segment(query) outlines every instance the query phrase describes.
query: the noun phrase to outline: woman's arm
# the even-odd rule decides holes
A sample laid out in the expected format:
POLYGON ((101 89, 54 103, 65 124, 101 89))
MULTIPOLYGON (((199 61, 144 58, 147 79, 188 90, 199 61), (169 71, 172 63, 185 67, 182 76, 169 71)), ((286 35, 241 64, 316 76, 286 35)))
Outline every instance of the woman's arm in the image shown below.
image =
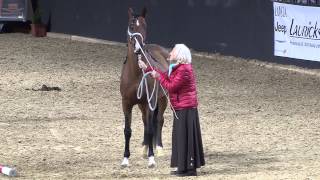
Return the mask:
POLYGON ((140 68, 144 70, 145 73, 149 72, 153 70, 154 70, 160 74, 164 76, 167 74, 165 73, 160 70, 150 66, 147 66, 143 61, 139 60, 138 63, 140 68))
POLYGON ((188 81, 189 77, 189 72, 185 69, 179 69, 179 68, 175 71, 178 71, 175 76, 170 76, 169 78, 166 74, 160 73, 158 74, 160 74, 157 78, 162 86, 170 92, 176 92, 180 88, 188 81))

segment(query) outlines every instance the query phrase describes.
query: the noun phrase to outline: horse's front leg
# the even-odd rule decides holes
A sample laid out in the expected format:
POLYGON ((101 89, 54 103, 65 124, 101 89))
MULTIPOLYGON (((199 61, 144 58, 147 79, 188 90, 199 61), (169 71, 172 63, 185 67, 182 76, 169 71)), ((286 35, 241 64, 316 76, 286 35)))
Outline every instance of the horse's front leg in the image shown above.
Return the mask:
POLYGON ((130 148, 129 149, 131 135, 132 133, 131 125, 132 117, 132 109, 133 105, 128 104, 127 102, 123 100, 122 103, 123 110, 125 118, 125 125, 124 129, 125 143, 124 158, 121 164, 122 167, 127 167, 129 166, 130 148))

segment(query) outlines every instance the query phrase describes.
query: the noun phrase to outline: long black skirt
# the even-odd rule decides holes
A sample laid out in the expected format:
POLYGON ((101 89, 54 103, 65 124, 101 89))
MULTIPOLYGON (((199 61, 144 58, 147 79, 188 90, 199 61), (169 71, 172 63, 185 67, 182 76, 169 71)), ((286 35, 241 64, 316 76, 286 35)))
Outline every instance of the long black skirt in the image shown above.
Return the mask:
POLYGON ((198 111, 197 108, 190 108, 188 109, 180 110, 176 111, 178 118, 174 117, 173 125, 172 138, 172 150, 171 163, 171 167, 177 167, 179 171, 183 171, 195 169, 205 165, 204 155, 202 142, 201 131, 199 121, 198 111))

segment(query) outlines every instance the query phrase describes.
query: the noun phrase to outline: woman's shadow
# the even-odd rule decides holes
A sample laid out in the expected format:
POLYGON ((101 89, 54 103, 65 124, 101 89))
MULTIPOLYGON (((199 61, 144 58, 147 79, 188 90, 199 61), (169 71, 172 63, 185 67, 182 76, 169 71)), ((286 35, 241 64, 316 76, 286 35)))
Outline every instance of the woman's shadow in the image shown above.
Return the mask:
POLYGON ((276 166, 276 162, 280 162, 275 155, 269 155, 263 152, 242 153, 222 152, 208 152, 205 157, 206 163, 205 168, 201 172, 202 175, 211 174, 226 174, 230 175, 237 174, 243 174, 252 172, 269 171, 276 171, 280 170, 280 166, 276 166))

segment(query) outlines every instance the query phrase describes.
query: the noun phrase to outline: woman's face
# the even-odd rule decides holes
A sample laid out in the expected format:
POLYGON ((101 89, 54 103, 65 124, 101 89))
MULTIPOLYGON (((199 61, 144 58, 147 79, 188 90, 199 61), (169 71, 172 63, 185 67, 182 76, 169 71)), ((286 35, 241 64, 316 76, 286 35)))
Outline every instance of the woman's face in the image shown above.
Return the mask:
POLYGON ((171 52, 170 51, 169 56, 167 60, 170 62, 176 60, 176 50, 174 47, 171 52))

